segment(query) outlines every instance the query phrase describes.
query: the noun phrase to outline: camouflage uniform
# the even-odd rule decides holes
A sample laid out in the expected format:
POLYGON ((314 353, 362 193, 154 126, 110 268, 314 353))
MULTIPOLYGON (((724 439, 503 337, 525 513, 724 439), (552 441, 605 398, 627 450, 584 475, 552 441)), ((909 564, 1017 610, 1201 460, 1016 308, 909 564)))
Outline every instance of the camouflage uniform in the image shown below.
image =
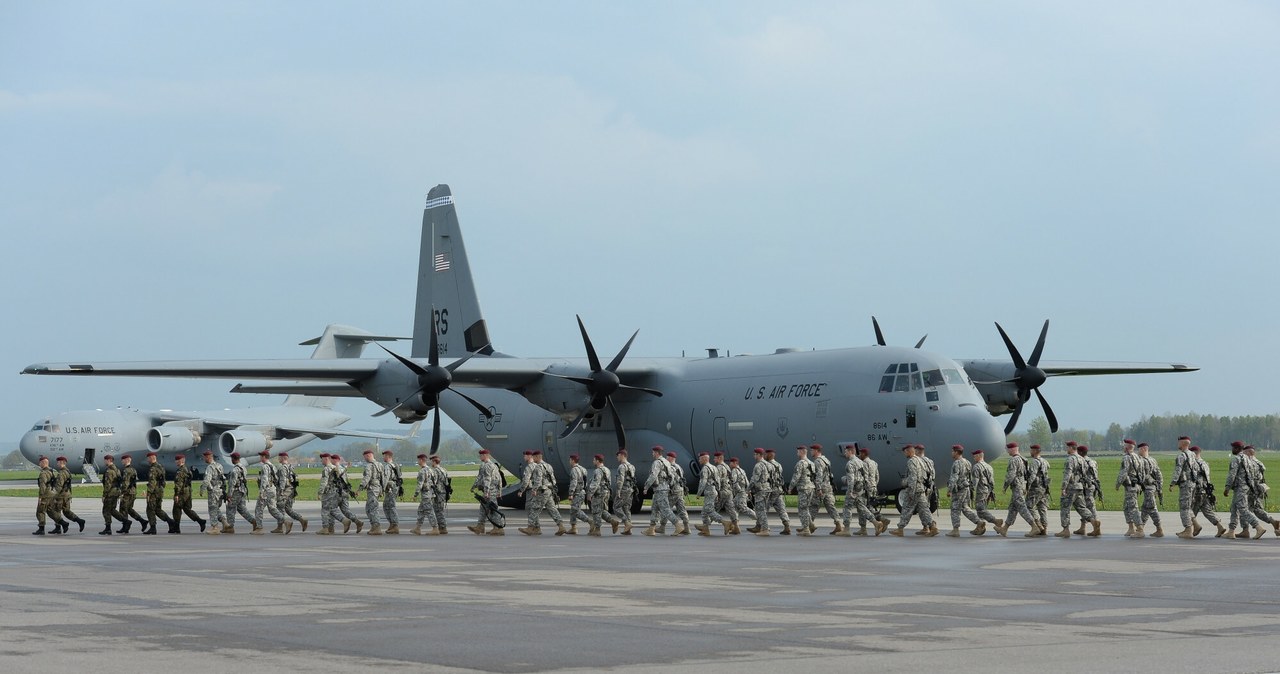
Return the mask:
POLYGON ((52 518, 56 526, 54 533, 59 533, 67 523, 62 518, 57 505, 57 490, 55 486, 56 475, 52 468, 45 465, 40 470, 37 481, 38 491, 38 501, 36 516, 39 529, 37 534, 43 534, 46 524, 46 517, 52 518))
POLYGON ((716 481, 717 493, 715 509, 729 525, 730 533, 737 533, 738 514, 730 478, 730 468, 728 464, 724 463, 722 458, 718 457, 709 464, 716 474, 716 481))
POLYGON ((754 509, 756 525, 754 533, 768 531, 768 512, 771 502, 771 493, 773 482, 773 471, 772 466, 768 461, 761 459, 754 465, 750 483, 750 487, 754 497, 754 509))
POLYGON ((1227 479, 1227 490, 1234 493, 1231 505, 1231 513, 1227 537, 1235 538, 1234 530, 1240 522, 1246 527, 1257 527, 1261 526, 1250 506, 1250 501, 1256 477, 1243 455, 1239 455, 1236 461, 1231 465, 1227 479))
POLYGON ((842 514, 843 530, 846 536, 850 534, 853 512, 858 514, 860 529, 860 535, 865 535, 865 529, 867 521, 876 521, 875 517, 868 507, 867 494, 867 485, 868 481, 867 466, 863 460, 855 455, 847 460, 845 474, 841 480, 845 487, 846 493, 842 514))
POLYGON ((1196 528, 1195 515, 1200 514, 1204 515, 1209 522, 1219 529, 1218 536, 1222 535, 1225 529, 1216 514, 1216 496, 1211 478, 1211 471, 1208 463, 1198 456, 1194 456, 1193 479, 1195 483, 1195 493, 1193 499, 1193 528, 1196 528))
POLYGON ((146 510, 148 525, 150 529, 149 533, 156 534, 157 519, 165 521, 169 526, 170 533, 174 526, 174 520, 163 509, 163 500, 166 482, 166 471, 158 461, 150 465, 148 472, 148 479, 146 495, 146 510))
POLYGON ((397 499, 403 495, 403 476, 401 467, 392 460, 382 462, 381 467, 384 472, 383 482, 384 486, 383 503, 383 509, 390 528, 398 529, 397 499))
POLYGON ((653 530, 660 526, 665 527, 667 522, 676 523, 677 519, 670 503, 672 474, 670 466, 663 457, 658 457, 653 461, 648 478, 644 486, 646 491, 652 490, 652 502, 650 528, 646 533, 652 535, 653 530))
POLYGON ((201 531, 205 531, 206 521, 198 516, 193 509, 193 496, 192 492, 193 474, 192 470, 184 462, 177 469, 174 480, 174 497, 171 514, 172 527, 175 532, 179 532, 183 514, 199 525, 201 531))
POLYGON ((1171 479, 1170 486, 1177 486, 1179 490, 1179 513, 1181 523, 1185 530, 1191 528, 1194 514, 1194 500, 1196 488, 1195 473, 1196 459, 1189 449, 1185 447, 1177 456, 1171 479))
POLYGON ((432 470, 435 477, 435 487, 434 510, 438 528, 441 534, 447 534, 447 504, 450 492, 450 477, 446 469, 441 466, 433 460, 432 470))
POLYGON ((1002 526, 1003 520, 996 518, 987 507, 993 501, 994 489, 994 475, 992 467, 984 461, 975 461, 972 468, 973 472, 976 514, 980 521, 976 529, 972 533, 979 535, 985 531, 985 523, 989 522, 997 526, 1002 526))
POLYGON ((793 476, 788 489, 797 495, 798 514, 800 521, 799 535, 807 536, 812 529, 811 510, 811 503, 814 497, 815 487, 814 483, 815 469, 813 462, 806 457, 799 457, 794 468, 793 476))
POLYGON ((1011 491, 1010 504, 1005 523, 999 532, 1004 536, 1009 527, 1016 522, 1016 518, 1020 515, 1031 525, 1033 534, 1038 532, 1039 530, 1026 503, 1027 476, 1029 472, 1025 459, 1019 455, 1009 455, 1008 469, 1003 484, 1004 489, 1011 491))
POLYGON ((678 532, 687 534, 689 530, 689 517, 686 504, 687 486, 682 467, 672 459, 669 464, 671 472, 670 493, 671 510, 679 521, 678 532))
MULTIPOLYGON (((427 523, 427 534, 434 534, 439 527, 435 510, 436 482, 434 470, 428 465, 421 465, 417 477, 417 484, 414 497, 419 499, 415 533, 421 533, 423 524, 427 523)), ((481 518, 484 523, 484 513, 481 509, 481 518)), ((486 463, 481 467, 490 465, 486 463)))
POLYGON ((214 462, 206 465, 203 475, 201 488, 207 498, 208 518, 209 522, 221 528, 228 526, 228 518, 223 514, 224 486, 225 475, 221 463, 214 462))
POLYGON ((1265 477, 1265 465, 1254 456, 1246 456, 1245 460, 1250 463, 1256 478, 1250 491, 1249 507, 1251 511, 1259 521, 1269 524, 1277 528, 1277 534, 1280 535, 1280 527, 1276 527, 1277 521, 1266 512, 1265 503, 1269 490, 1265 477))
POLYGON ((1051 482, 1049 462, 1041 456, 1028 458, 1028 464, 1030 471, 1030 478, 1028 486, 1028 507, 1042 529, 1047 528, 1049 505, 1049 491, 1051 482))
POLYGON ((384 486, 385 473, 377 461, 371 459, 366 459, 362 475, 362 481, 357 490, 366 491, 366 500, 365 511, 371 525, 371 532, 381 532, 381 519, 379 514, 381 510, 381 499, 384 486))
POLYGON ((289 521, 287 527, 292 529, 292 521, 298 521, 302 526, 302 532, 307 530, 307 521, 294 508, 298 490, 298 478, 293 464, 282 462, 276 466, 278 480, 278 496, 277 506, 279 510, 289 521))
MULTIPOLYGON (((492 460, 481 462, 473 488, 479 491, 486 497, 496 502, 501 496, 502 484, 502 478, 499 466, 492 460)), ((482 529, 488 522, 483 509, 480 509, 476 526, 482 529)), ((421 485, 421 475, 418 481, 421 485)), ((419 516, 421 522, 421 511, 419 516)))
MULTIPOLYGON (((1096 527, 1100 527, 1096 501, 1101 498, 1100 476, 1096 460, 1084 456, 1082 463, 1084 470, 1082 497, 1085 509, 1089 515, 1089 522, 1093 523, 1096 527)), ((1100 535, 1100 531, 1096 529, 1090 536, 1100 535)))
POLYGON ((354 495, 346 475, 346 467, 340 463, 333 463, 333 470, 336 478, 335 482, 337 489, 337 509, 344 519, 344 534, 346 530, 346 522, 356 523, 358 534, 363 527, 363 522, 350 510, 349 503, 350 498, 354 495))
POLYGON ((240 515, 255 528, 259 528, 259 520, 251 515, 247 506, 247 495, 248 491, 247 476, 243 463, 233 463, 231 470, 227 509, 226 514, 227 526, 234 529, 236 514, 240 515))
POLYGON ((615 534, 622 520, 607 511, 607 506, 610 500, 611 482, 611 475, 609 469, 603 465, 595 467, 586 489, 590 507, 590 527, 598 536, 603 521, 608 521, 612 526, 615 534))
POLYGON ((699 528, 700 535, 708 535, 710 524, 715 523, 724 524, 724 518, 715 511, 715 505, 719 498, 718 471, 709 463, 703 463, 699 472, 699 481, 696 494, 703 498, 703 506, 701 510, 702 524, 699 528))
POLYGON ((526 460, 522 472, 520 489, 517 491, 523 495, 525 500, 525 507, 528 527, 539 527, 539 522, 532 483, 534 479, 535 465, 528 457, 526 452, 526 460))
POLYGON ((331 463, 324 463, 319 479, 317 494, 320 501, 321 513, 321 524, 320 533, 331 533, 338 515, 338 490, 337 479, 331 463))
POLYGON ((266 460, 259 464, 258 484, 259 490, 255 508, 255 518, 257 522, 255 529, 260 529, 263 525, 265 509, 276 521, 277 527, 273 532, 283 533, 283 523, 284 517, 276 505, 278 498, 277 491, 278 477, 275 465, 266 460))
POLYGON ((633 502, 636 483, 635 476, 635 466, 624 459, 619 465, 617 471, 617 483, 616 494, 613 500, 613 515, 619 519, 626 529, 624 533, 629 532, 631 521, 631 507, 633 502))
POLYGON ((937 496, 937 476, 935 464, 931 458, 927 456, 921 451, 919 457, 925 465, 925 489, 926 507, 931 513, 936 512, 937 496))
MULTIPOLYGON (((877 536, 889 526, 889 520, 879 513, 878 509, 872 507, 873 501, 879 497, 880 475, 877 462, 868 455, 859 457, 863 461, 866 482, 865 503, 868 509, 874 516, 866 519, 875 523, 878 530, 877 536)), ((860 514, 859 520, 860 528, 864 527, 866 523, 860 514)))
POLYGON ((1125 453, 1122 458, 1120 470, 1117 475, 1116 486, 1123 489, 1123 508, 1126 523, 1135 527, 1139 526, 1142 522, 1137 497, 1141 489, 1138 473, 1138 456, 1133 453, 1125 453))
POLYGON ((951 503, 950 513, 953 530, 959 530, 962 516, 977 526, 982 521, 969 504, 973 486, 973 467, 969 461, 962 456, 953 460, 952 467, 947 487, 951 503))
POLYGON ((530 465, 528 486, 532 495, 529 508, 529 526, 535 529, 540 529, 540 515, 545 514, 549 515, 559 528, 563 528, 563 519, 558 510, 558 490, 555 480, 554 472, 549 465, 543 462, 535 462, 530 465))
POLYGON ((823 454, 819 454, 811 460, 814 470, 814 489, 810 505, 809 517, 811 524, 816 520, 819 510, 824 509, 833 520, 836 531, 840 529, 842 519, 836 509, 835 502, 831 462, 823 454))
MULTIPOLYGON (((135 520, 146 529, 146 521, 134 507, 137 495, 137 473, 130 462, 121 471, 121 485, 117 512, 125 517, 135 520)), ((129 529, 129 522, 126 518, 122 532, 127 533, 129 529)))
POLYGON ((82 532, 84 525, 84 520, 80 518, 71 510, 72 490, 72 476, 65 463, 57 469, 54 481, 55 495, 54 508, 66 520, 76 522, 82 532))
POLYGON ((1158 464, 1154 458, 1139 456, 1139 477, 1144 496, 1142 503, 1140 524, 1144 524, 1149 517, 1157 528, 1157 536, 1163 533, 1157 503, 1163 488, 1163 477, 1158 464))
POLYGON ((130 522, 116 509, 120 499, 121 482, 122 478, 120 471, 115 467, 114 463, 109 463, 105 468, 101 476, 102 488, 102 513, 106 526, 106 530, 100 533, 110 534, 113 519, 124 523, 130 522))
POLYGON ((903 483, 903 492, 910 496, 900 516, 895 535, 901 536, 903 530, 910 522, 914 515, 918 515, 926 531, 932 529, 934 522, 929 510, 929 502, 926 485, 928 468, 924 461, 918 456, 912 455, 907 459, 907 473, 903 483))
POLYGON ((1071 512, 1073 508, 1085 522, 1091 521, 1091 515, 1086 507, 1083 494, 1085 487, 1084 482, 1085 464, 1083 458, 1074 453, 1068 453, 1064 462, 1063 470, 1060 509, 1060 520, 1062 528, 1069 531, 1071 526, 1071 512))
POLYGON ((569 534, 576 534, 576 527, 579 520, 586 522, 590 527, 592 519, 586 514, 584 508, 587 495, 586 490, 586 485, 588 477, 586 469, 578 463, 574 463, 570 470, 570 480, 568 490, 568 494, 570 502, 570 515, 569 519, 570 527, 569 534))
POLYGON ((735 514, 735 526, 739 516, 745 515, 749 520, 757 520, 756 511, 749 506, 748 493, 750 486, 750 481, 745 471, 739 466, 730 466, 728 471, 730 490, 733 500, 733 507, 735 514))
POLYGON ((785 535, 790 533, 790 518, 784 501, 784 470, 780 462, 775 459, 764 459, 771 467, 771 481, 769 495, 769 504, 774 513, 778 516, 784 528, 781 533, 785 535))

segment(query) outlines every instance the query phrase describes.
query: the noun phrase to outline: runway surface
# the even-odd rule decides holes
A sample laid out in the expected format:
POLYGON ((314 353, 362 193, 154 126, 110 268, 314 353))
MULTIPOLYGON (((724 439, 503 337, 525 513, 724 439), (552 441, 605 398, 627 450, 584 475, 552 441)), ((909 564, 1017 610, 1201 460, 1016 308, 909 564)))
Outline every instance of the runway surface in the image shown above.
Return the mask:
MULTIPOLYGON (((474 522, 475 508, 452 508, 448 537, 299 534, 204 536, 189 523, 181 536, 95 535, 102 525, 96 502, 79 498, 75 509, 90 522, 82 535, 34 537, 34 499, 0 498, 0 671, 325 671, 404 670, 514 672, 599 669, 718 672, 823 670, 1027 672, 1039 668, 1070 671, 1251 672, 1280 670, 1280 541, 1270 535, 1256 542, 1177 538, 1124 540, 1119 514, 1107 514, 1101 539, 1023 539, 1021 526, 1010 538, 840 538, 827 535, 830 523, 814 537, 649 537, 521 536, 522 512, 508 510, 509 532, 505 537, 474 537, 463 526, 474 522)), ((414 508, 406 503, 400 510, 411 528, 414 508)), ((301 514, 317 515, 317 504, 307 503, 301 514)))

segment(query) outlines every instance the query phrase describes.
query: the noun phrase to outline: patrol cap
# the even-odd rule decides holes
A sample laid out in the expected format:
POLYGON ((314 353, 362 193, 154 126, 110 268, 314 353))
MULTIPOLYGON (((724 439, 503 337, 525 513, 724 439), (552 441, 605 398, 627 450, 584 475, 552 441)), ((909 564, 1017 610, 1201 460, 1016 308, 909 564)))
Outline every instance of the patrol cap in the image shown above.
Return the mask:
POLYGON ((717 451, 713 453, 713 457, 722 457, 724 456, 724 452, 722 451, 717 451))
POLYGON ((814 443, 809 446, 809 449, 814 450, 821 451, 823 450, 823 446, 819 443, 814 443))
POLYGON ((578 461, 579 459, 579 455, 575 453, 576 454, 570 454, 568 458, 574 461, 578 461))
POLYGON ((280 458, 288 458, 289 456, 290 455, 286 452, 280 452, 276 455, 280 458))
POLYGON ((674 452, 667 452, 666 456, 671 459, 675 459, 678 455, 674 452))
POLYGON ((984 450, 980 449, 976 449, 971 452, 971 456, 976 456, 984 454, 984 450))
POLYGON ((754 454, 763 455, 766 451, 762 448, 755 448, 753 451, 754 454))
POLYGON ((478 453, 478 454, 483 455, 487 455, 491 452, 487 449, 480 449, 478 453))
POLYGON ((428 455, 424 453, 421 453, 416 456, 417 459, 427 459, 428 455))
POLYGON ((605 459, 604 455, 600 454, 596 454, 592 457, 594 461, 598 461, 604 463, 605 459))
MULTIPOLYGON (((382 453, 383 456, 394 456, 394 451, 390 450, 384 450, 382 453)), ((281 455, 284 456, 283 452, 281 455)))

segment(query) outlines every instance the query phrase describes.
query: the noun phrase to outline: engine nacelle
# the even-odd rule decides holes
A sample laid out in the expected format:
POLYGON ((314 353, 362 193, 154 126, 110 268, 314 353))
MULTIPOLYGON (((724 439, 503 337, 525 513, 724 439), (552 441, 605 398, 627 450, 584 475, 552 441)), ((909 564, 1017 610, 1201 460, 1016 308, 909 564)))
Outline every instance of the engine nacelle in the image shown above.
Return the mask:
POLYGON ((201 441, 201 434, 183 426, 158 426, 150 429, 147 434, 147 443, 150 450, 158 452, 165 451, 181 451, 197 446, 201 441))
POLYGON ((239 428, 222 433, 219 437, 219 447, 224 454, 229 454, 236 451, 242 456, 251 456, 272 448, 273 440, 263 430, 239 428))

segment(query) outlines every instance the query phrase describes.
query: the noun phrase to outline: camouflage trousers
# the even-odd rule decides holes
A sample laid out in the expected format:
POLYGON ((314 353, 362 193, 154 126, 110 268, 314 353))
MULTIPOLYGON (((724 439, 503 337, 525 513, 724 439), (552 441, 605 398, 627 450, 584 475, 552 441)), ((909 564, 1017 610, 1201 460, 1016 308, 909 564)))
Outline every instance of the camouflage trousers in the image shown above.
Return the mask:
POLYGON ((144 521, 142 515, 133 507, 136 500, 136 493, 132 492, 123 492, 120 497, 117 509, 118 513, 126 518, 131 518, 140 522, 144 521))
POLYGON ((869 521, 873 522, 878 520, 868 506, 867 496, 865 490, 857 490, 846 494, 841 518, 846 529, 851 527, 853 513, 857 513, 860 527, 864 528, 869 521))
POLYGON ((1247 527, 1257 527, 1261 525, 1250 507, 1250 490, 1246 487, 1236 488, 1233 494, 1230 513, 1229 530, 1237 529, 1238 524, 1242 524, 1247 527))
POLYGON ((991 493, 985 489, 977 489, 975 497, 975 509, 978 519, 987 522, 994 524, 997 522, 997 518, 991 513, 988 507, 991 502, 991 493))
POLYGON ((338 512, 345 520, 349 520, 353 522, 358 522, 360 521, 349 508, 349 495, 340 492, 337 497, 337 508, 338 512))
POLYGON ((1140 524, 1142 520, 1139 508, 1138 496, 1140 492, 1139 488, 1126 486, 1124 488, 1123 509, 1125 516, 1126 523, 1136 525, 1140 524))
POLYGON ((757 517, 755 510, 750 507, 746 491, 736 491, 733 496, 735 516, 734 522, 737 522, 739 517, 745 516, 745 518, 756 521, 757 517))
POLYGON ((36 513, 37 521, 39 527, 46 527, 46 517, 52 518, 56 525, 62 525, 67 523, 63 520, 57 507, 56 497, 39 497, 36 513))
POLYGON ((1092 515, 1085 502, 1084 491, 1081 487, 1076 486, 1065 489, 1061 492, 1060 513, 1061 526, 1065 529, 1069 529, 1071 525, 1071 513, 1074 509, 1085 523, 1091 521, 1092 515))
POLYGON ((1030 525, 1035 526, 1035 522, 1029 508, 1026 503, 1026 497, 1025 493, 1015 488, 1011 494, 1009 507, 1005 521, 1005 526, 1008 527, 1015 523, 1018 516, 1022 516, 1030 525))
POLYGON ((609 495, 607 491, 591 499, 589 507, 590 509, 590 516, 589 523, 593 528, 598 529, 602 526, 602 521, 607 521, 612 525, 618 525, 622 523, 621 518, 615 516, 607 511, 606 505, 609 501, 609 495))
POLYGON ((383 498, 383 502, 382 506, 387 520, 390 525, 398 525, 397 501, 398 495, 398 490, 389 488, 383 498))
MULTIPOLYGON (((500 495, 500 488, 488 488, 483 491, 484 496, 496 502, 500 495)), ((477 526, 483 526, 489 523, 489 521, 482 507, 478 512, 477 526)))
POLYGON ((264 518, 264 511, 270 514, 276 521, 278 525, 282 525, 284 518, 276 504, 277 500, 277 496, 275 492, 269 490, 265 492, 260 491, 259 496, 255 505, 255 518, 257 522, 257 527, 263 526, 264 518))
POLYGON ((671 509, 678 519, 687 526, 689 518, 685 501, 686 492, 682 489, 672 489, 669 496, 671 509))
POLYGON ((1149 518, 1157 528, 1161 527, 1160 517, 1158 507, 1158 500, 1161 488, 1158 484, 1154 486, 1148 486, 1143 488, 1143 498, 1141 508, 1140 524, 1144 525, 1149 518))
POLYGON ((1082 496, 1085 508, 1089 513, 1091 522, 1098 520, 1098 514, 1096 504, 1096 499, 1093 490, 1086 488, 1082 496))
POLYGON ((923 526, 927 528, 935 524, 929 509, 929 498, 925 492, 910 492, 903 490, 909 497, 903 500, 903 507, 898 524, 899 529, 905 528, 914 516, 919 516, 923 526))
POLYGON ((1035 491, 1029 490, 1027 498, 1028 507, 1038 524, 1047 528, 1047 519, 1049 507, 1049 498, 1047 492, 1037 488, 1035 491))
POLYGON ((953 528, 959 528, 961 524, 961 516, 976 525, 981 521, 978 515, 969 505, 970 491, 966 489, 950 492, 951 503, 950 514, 953 528))
POLYGON ((220 490, 208 490, 206 494, 208 517, 209 521, 213 523, 217 523, 221 526, 227 526, 227 519, 223 512, 224 499, 220 490))
POLYGON ((563 523, 563 519, 558 510, 557 503, 548 491, 544 489, 529 499, 526 507, 528 515, 528 527, 540 527, 540 521, 541 515, 546 514, 558 525, 563 523))
POLYGON ((258 526, 259 521, 252 516, 247 507, 247 495, 242 493, 232 493, 226 509, 226 520, 228 526, 234 527, 236 514, 240 515, 254 527, 258 526))
MULTIPOLYGON (((434 494, 421 493, 420 500, 417 508, 416 519, 416 524, 420 527, 425 523, 432 529, 439 528, 439 523, 436 515, 434 494)), ((481 524, 487 522, 481 509, 481 524)))
POLYGON ((810 507, 815 495, 813 489, 799 489, 797 492, 797 513, 800 520, 800 526, 801 530, 807 530, 812 522, 812 513, 815 509, 810 507))
POLYGON ((1256 516, 1258 520, 1267 524, 1274 524, 1275 521, 1266 511, 1264 499, 1262 495, 1255 492, 1251 494, 1249 502, 1251 512, 1256 516))
POLYGON ((770 491, 768 497, 768 504, 770 509, 778 516, 784 527, 790 527, 790 518, 786 508, 783 493, 780 489, 770 491))
POLYGON ((197 515, 193 509, 193 501, 190 491, 179 494, 175 494, 171 512, 172 519, 176 522, 181 521, 182 515, 186 515, 190 519, 198 523, 205 521, 197 515))
POLYGON ((1193 501, 1193 522, 1196 515, 1204 515, 1208 522, 1216 526, 1220 526, 1220 521, 1215 512, 1216 506, 1216 499, 1210 499, 1208 493, 1198 488, 1197 487, 1193 501))
POLYGON ((447 529, 447 497, 442 493, 436 493, 433 504, 438 528, 442 530, 447 529))
POLYGON ((119 496, 114 494, 104 494, 102 501, 102 514, 107 525, 110 526, 113 520, 117 520, 123 523, 128 521, 124 515, 120 513, 116 507, 119 501, 119 496))
POLYGON ((379 513, 381 512, 381 495, 373 491, 366 491, 366 498, 365 511, 372 528, 380 528, 381 524, 381 518, 379 513))
POLYGON ((704 489, 703 498, 703 506, 701 510, 701 517, 704 525, 709 525, 713 523, 723 523, 724 519, 720 514, 716 512, 716 505, 719 498, 718 490, 714 488, 704 489))
POLYGON ((1195 488, 1190 485, 1179 485, 1179 513, 1181 523, 1184 528, 1192 526, 1192 521, 1195 514, 1194 506, 1195 494, 1195 488))
POLYGON ((840 516, 836 509, 834 494, 829 486, 818 486, 814 491, 809 504, 809 516, 811 522, 816 519, 820 510, 824 509, 833 522, 840 522, 840 516))
POLYGON ((69 521, 77 521, 80 519, 71 509, 71 496, 61 495, 54 498, 54 511, 58 513, 65 519, 69 521))
POLYGON ((736 507, 731 489, 718 490, 715 505, 717 513, 721 514, 723 518, 731 523, 736 524, 739 519, 738 511, 736 507))
POLYGON ((652 498, 652 502, 650 524, 651 527, 665 526, 667 522, 676 523, 678 520, 671 506, 670 495, 670 491, 654 491, 652 498))
POLYGON ((634 496, 634 490, 626 488, 619 488, 617 493, 613 500, 613 515, 619 519, 623 524, 631 524, 631 507, 634 496))
POLYGON ((340 514, 339 509, 339 499, 336 493, 323 493, 319 495, 321 508, 321 529, 331 529, 340 514))
POLYGON ((570 496, 570 514, 569 521, 571 525, 575 524, 579 520, 585 522, 590 523, 591 519, 586 513, 585 506, 586 496, 585 491, 580 491, 570 496))
POLYGON ((154 497, 149 493, 146 499, 146 516, 149 526, 154 529, 158 519, 164 521, 172 526, 174 521, 168 514, 164 512, 163 505, 162 496, 158 494, 154 497))
POLYGON ((304 519, 294 508, 294 504, 296 499, 296 493, 290 491, 281 492, 278 497, 277 507, 286 517, 301 523, 304 519))

